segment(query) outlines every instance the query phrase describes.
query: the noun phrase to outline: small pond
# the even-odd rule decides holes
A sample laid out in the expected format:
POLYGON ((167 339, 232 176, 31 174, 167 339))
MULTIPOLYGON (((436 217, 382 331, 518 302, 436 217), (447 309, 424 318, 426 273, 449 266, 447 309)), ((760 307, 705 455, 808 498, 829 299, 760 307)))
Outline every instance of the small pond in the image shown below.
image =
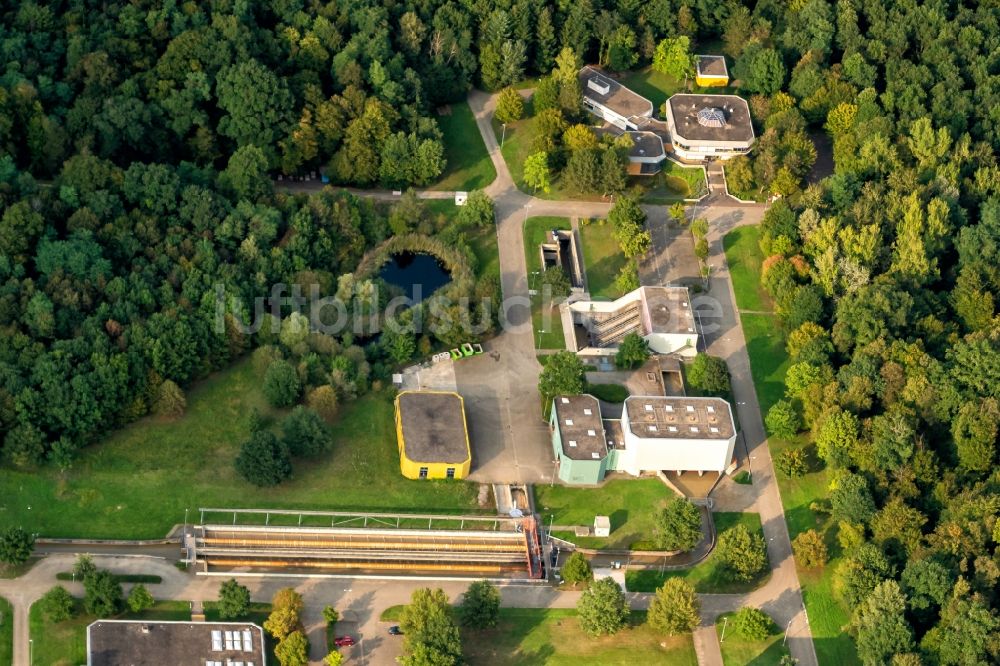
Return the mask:
POLYGON ((451 277, 449 273, 438 259, 431 254, 404 252, 394 255, 381 269, 379 276, 389 284, 402 288, 406 296, 412 298, 415 302, 419 302, 426 298, 450 281, 451 277))

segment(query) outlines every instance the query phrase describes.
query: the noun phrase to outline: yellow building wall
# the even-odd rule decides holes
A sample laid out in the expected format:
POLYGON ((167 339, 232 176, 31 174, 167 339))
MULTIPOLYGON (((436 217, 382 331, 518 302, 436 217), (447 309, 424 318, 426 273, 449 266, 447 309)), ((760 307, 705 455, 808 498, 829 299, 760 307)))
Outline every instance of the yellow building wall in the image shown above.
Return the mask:
POLYGON ((696 76, 696 85, 703 87, 724 87, 728 85, 729 81, 728 77, 712 76, 696 76))
MULTIPOLYGON (((400 468, 403 476, 412 479, 421 479, 420 469, 424 467, 428 468, 427 479, 446 479, 448 468, 455 468, 455 473, 453 478, 458 479, 466 478, 470 472, 471 464, 471 455, 470 444, 466 435, 466 448, 467 456, 463 462, 416 462, 411 460, 406 456, 405 445, 402 429, 402 423, 398 396, 395 401, 395 414, 397 441, 400 458, 400 468)), ((464 399, 462 403, 463 415, 463 423, 465 422, 464 409, 464 399)))

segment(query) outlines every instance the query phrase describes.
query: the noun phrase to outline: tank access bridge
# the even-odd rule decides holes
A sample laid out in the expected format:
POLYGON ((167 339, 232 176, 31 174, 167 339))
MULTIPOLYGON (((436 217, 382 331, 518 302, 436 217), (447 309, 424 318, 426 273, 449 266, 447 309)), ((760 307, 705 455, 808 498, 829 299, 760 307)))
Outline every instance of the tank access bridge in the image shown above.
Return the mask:
POLYGON ((519 580, 544 580, 545 574, 538 525, 534 516, 448 515, 232 509, 200 508, 201 522, 185 532, 186 559, 202 575, 226 572, 267 573, 288 573, 319 575, 449 578, 468 577, 519 580))

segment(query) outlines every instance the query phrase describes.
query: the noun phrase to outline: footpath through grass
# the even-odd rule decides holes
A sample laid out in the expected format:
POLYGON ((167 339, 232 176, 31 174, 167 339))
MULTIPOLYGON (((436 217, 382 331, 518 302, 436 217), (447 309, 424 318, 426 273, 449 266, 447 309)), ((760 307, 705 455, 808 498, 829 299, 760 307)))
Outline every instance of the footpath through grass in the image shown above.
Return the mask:
POLYGON ((13 610, 11 604, 5 599, 0 596, 0 664, 13 664, 13 610))
MULTIPOLYGON (((860 663, 853 641, 842 629, 848 622, 850 613, 835 598, 833 590, 833 574, 841 560, 834 527, 827 516, 813 512, 809 507, 814 502, 827 497, 828 473, 816 463, 812 448, 802 435, 791 442, 770 436, 768 443, 773 458, 787 447, 805 447, 812 462, 810 473, 797 479, 788 479, 781 473, 776 474, 791 539, 807 529, 815 529, 824 535, 831 555, 830 562, 820 570, 798 570, 815 646, 821 664, 832 663, 849 666, 860 663)), ((785 348, 785 339, 774 314, 740 314, 755 387, 763 414, 784 395, 784 378, 790 364, 785 348)), ((763 259, 758 243, 759 227, 743 227, 730 232, 723 240, 738 307, 742 309, 771 311, 772 307, 770 299, 760 286, 760 270, 763 259)))
MULTIPOLYGON (((733 626, 730 622, 726 628, 724 639, 720 645, 724 666, 778 666, 783 655, 788 654, 788 650, 782 644, 782 638, 783 634, 780 630, 761 641, 744 639, 733 630, 733 626)), ((725 617, 731 620, 734 613, 724 613, 717 618, 717 631, 719 638, 723 640, 723 630, 725 617)))
POLYGON ((592 298, 612 300, 622 295, 615 287, 615 278, 628 261, 623 254, 613 234, 613 227, 605 218, 584 223, 581 219, 580 232, 584 262, 587 278, 587 285, 592 298))
POLYGON ((65 475, 48 466, 32 473, 0 469, 0 509, 9 523, 28 525, 43 536, 135 539, 163 537, 173 525, 183 522, 185 508, 213 507, 454 512, 477 512, 476 485, 461 481, 414 481, 400 475, 391 394, 369 394, 344 406, 333 429, 334 450, 317 460, 295 460, 293 478, 274 488, 256 488, 238 477, 232 465, 242 443, 249 437, 249 416, 254 408, 273 415, 261 393, 260 382, 247 359, 205 380, 189 392, 187 414, 174 422, 145 417, 86 449, 65 475))
POLYGON ((442 130, 447 164, 441 179, 430 188, 434 190, 459 191, 467 191, 486 188, 496 177, 496 172, 481 136, 472 111, 466 101, 450 104, 451 115, 436 116, 439 126, 442 130))
POLYGON ((545 525, 585 525, 592 526, 596 515, 609 515, 611 526, 610 536, 606 538, 588 537, 575 537, 572 532, 557 535, 585 548, 607 548, 612 549, 629 548, 634 542, 648 540, 652 535, 656 516, 667 500, 674 495, 659 479, 651 478, 635 479, 617 479, 608 481, 598 488, 575 488, 559 485, 535 484, 534 489, 535 507, 545 525))
POLYGON ((645 612, 632 612, 631 626, 612 636, 592 638, 581 631, 575 609, 501 608, 498 625, 494 629, 481 631, 462 631, 464 657, 469 663, 496 666, 531 664, 545 664, 549 666, 576 666, 580 664, 599 664, 603 666, 633 666, 637 664, 668 664, 672 666, 695 666, 697 662, 691 635, 667 636, 654 631, 645 625, 645 612))
MULTIPOLYGON (((525 221, 523 231, 525 254, 529 288, 541 292, 541 281, 542 261, 539 248, 540 244, 549 242, 551 230, 571 230, 571 224, 569 218, 548 216, 530 217, 525 221)), ((558 300, 543 300, 541 293, 531 296, 532 322, 536 349, 565 349, 565 344, 561 319, 558 307, 558 300)))
MULTIPOLYGON (((682 577, 700 593, 743 593, 751 591, 763 585, 770 576, 770 567, 766 568, 762 574, 753 580, 747 582, 731 580, 723 567, 717 551, 713 551, 705 560, 689 569, 676 571, 640 570, 633 569, 626 572, 626 583, 629 591, 646 592, 654 592, 667 578, 682 577)), ((763 535, 759 513, 716 512, 712 514, 718 535, 741 523, 751 531, 763 535)))
MULTIPOLYGON (((31 606, 29 613, 30 636, 33 642, 33 663, 57 666, 73 666, 87 663, 86 640, 86 627, 99 618, 84 612, 82 600, 74 599, 74 617, 64 622, 54 623, 48 621, 37 602, 31 606)), ((124 612, 113 619, 127 619, 157 621, 187 621, 191 620, 190 601, 157 601, 153 607, 141 613, 124 612)), ((2 659, 3 653, 0 646, 0 663, 11 663, 2 659)))

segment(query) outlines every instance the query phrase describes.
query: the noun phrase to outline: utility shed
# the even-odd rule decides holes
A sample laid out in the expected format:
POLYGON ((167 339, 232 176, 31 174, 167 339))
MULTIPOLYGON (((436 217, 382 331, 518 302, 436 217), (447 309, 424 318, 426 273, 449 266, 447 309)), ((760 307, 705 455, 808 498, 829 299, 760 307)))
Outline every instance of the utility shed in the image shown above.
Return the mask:
POLYGON ((454 392, 422 390, 401 392, 395 399, 395 415, 401 472, 406 478, 423 479, 464 478, 469 474, 471 463, 471 453, 462 397, 454 392))

